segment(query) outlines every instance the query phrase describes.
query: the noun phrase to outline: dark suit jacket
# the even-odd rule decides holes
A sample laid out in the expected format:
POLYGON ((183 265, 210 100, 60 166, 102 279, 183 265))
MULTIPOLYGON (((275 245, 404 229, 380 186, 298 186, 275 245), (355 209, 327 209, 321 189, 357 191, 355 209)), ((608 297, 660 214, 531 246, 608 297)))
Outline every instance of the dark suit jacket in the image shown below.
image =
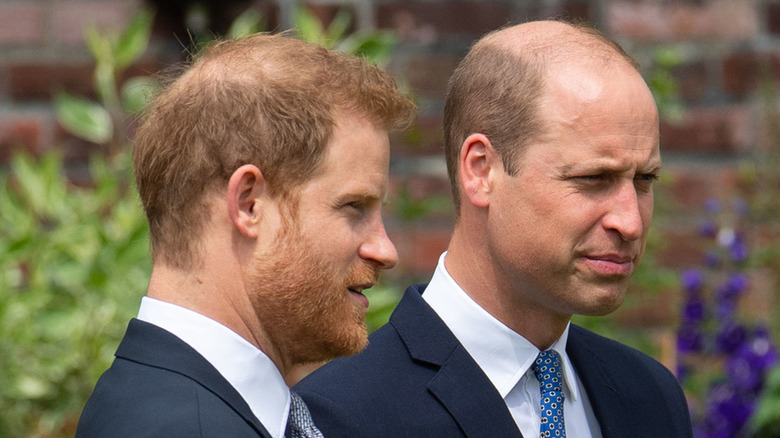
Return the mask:
POLYGON ((76 438, 99 437, 267 437, 271 437, 236 390, 207 360, 179 338, 165 330, 149 323, 134 319, 129 322, 127 331, 117 350, 115 361, 99 380, 81 416, 76 434, 76 438))
MULTIPOLYGON (((368 348, 359 355, 333 361, 305 379, 294 388, 308 404, 315 422, 326 437, 448 437, 483 437, 487 438, 520 437, 520 433, 503 400, 481 369, 442 321, 421 297, 423 286, 412 286, 407 291, 387 324, 371 336, 368 348)), ((692 437, 692 432, 686 400, 676 379, 664 366, 640 352, 572 325, 568 336, 567 352, 586 390, 605 438, 645 437, 655 438, 692 437)))

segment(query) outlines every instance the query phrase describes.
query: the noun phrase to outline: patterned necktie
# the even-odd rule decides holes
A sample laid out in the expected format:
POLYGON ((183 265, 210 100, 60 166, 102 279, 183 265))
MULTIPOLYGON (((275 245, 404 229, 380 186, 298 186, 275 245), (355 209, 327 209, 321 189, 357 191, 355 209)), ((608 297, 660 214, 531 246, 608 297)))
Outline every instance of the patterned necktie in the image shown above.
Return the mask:
POLYGON ((550 350, 540 352, 532 366, 533 371, 540 384, 541 402, 541 419, 540 438, 555 437, 566 437, 565 431, 563 409, 564 397, 561 389, 562 375, 560 363, 560 358, 557 352, 550 350))
POLYGON ((286 438, 323 438, 322 434, 314 424, 309 411, 304 401, 296 393, 291 391, 291 405, 285 435, 286 438))

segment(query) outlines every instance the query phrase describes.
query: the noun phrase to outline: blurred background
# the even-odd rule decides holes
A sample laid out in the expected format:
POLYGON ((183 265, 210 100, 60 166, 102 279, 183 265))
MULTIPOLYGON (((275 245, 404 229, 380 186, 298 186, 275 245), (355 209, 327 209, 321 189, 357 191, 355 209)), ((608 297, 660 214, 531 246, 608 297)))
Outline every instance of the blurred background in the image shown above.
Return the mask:
POLYGON ((452 208, 442 151, 441 116, 448 77, 473 42, 484 33, 507 24, 549 17, 586 21, 623 45, 639 62, 661 110, 661 145, 665 169, 656 190, 656 212, 647 255, 622 309, 605 318, 576 318, 576 322, 653 355, 673 371, 684 384, 698 437, 780 437, 780 375, 776 340, 780 332, 777 306, 780 266, 780 0, 435 0, 415 1, 385 0, 0 0, 0 437, 72 437, 79 414, 99 375, 109 366, 128 320, 136 314, 150 271, 146 224, 133 187, 129 158, 134 122, 159 71, 171 68, 211 39, 295 28, 299 37, 336 49, 361 54, 388 70, 419 106, 419 117, 410 130, 392 137, 391 196, 385 218, 400 261, 371 292, 370 330, 385 322, 407 284, 427 281, 448 241, 452 223, 452 208))

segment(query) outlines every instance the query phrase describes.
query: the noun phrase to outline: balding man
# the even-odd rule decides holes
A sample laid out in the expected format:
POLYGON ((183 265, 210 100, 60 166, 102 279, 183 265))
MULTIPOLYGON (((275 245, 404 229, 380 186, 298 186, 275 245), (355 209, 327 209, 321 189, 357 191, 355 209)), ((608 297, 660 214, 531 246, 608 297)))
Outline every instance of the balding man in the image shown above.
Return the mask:
POLYGON ((310 407, 325 436, 350 437, 621 437, 690 437, 692 433, 685 397, 673 374, 647 355, 569 323, 572 315, 605 315, 621 305, 629 282, 643 254, 653 209, 653 183, 661 169, 657 110, 652 96, 633 61, 618 45, 591 29, 560 22, 542 21, 501 29, 482 38, 461 62, 450 81, 444 117, 445 151, 457 215, 452 238, 428 286, 410 286, 388 323, 371 337, 368 349, 356 357, 337 360, 317 371, 296 387, 310 407))
POLYGON ((283 378, 294 366, 359 352, 368 342, 364 319, 368 302, 362 291, 377 283, 380 270, 394 266, 397 256, 382 223, 381 207, 388 188, 389 144, 387 129, 411 122, 415 106, 400 94, 390 76, 362 60, 284 36, 258 35, 214 44, 154 100, 137 134, 134 147, 134 169, 138 190, 150 225, 153 271, 136 320, 131 321, 110 369, 101 377, 80 418, 76 437, 321 437, 300 398, 290 392, 283 378))

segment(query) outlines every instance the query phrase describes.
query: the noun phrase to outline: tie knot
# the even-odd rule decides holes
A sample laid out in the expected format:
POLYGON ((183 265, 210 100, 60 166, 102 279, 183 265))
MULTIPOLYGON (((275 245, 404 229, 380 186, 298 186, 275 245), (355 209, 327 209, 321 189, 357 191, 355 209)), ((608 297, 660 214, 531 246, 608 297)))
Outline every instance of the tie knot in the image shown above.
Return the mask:
POLYGON ((542 385, 551 385, 547 388, 558 388, 560 391, 561 374, 560 356, 555 350, 546 350, 539 353, 532 367, 533 372, 542 385))
POLYGON ((322 434, 315 426, 307 406, 303 400, 296 393, 291 391, 291 404, 285 436, 288 438, 322 438, 322 434))

